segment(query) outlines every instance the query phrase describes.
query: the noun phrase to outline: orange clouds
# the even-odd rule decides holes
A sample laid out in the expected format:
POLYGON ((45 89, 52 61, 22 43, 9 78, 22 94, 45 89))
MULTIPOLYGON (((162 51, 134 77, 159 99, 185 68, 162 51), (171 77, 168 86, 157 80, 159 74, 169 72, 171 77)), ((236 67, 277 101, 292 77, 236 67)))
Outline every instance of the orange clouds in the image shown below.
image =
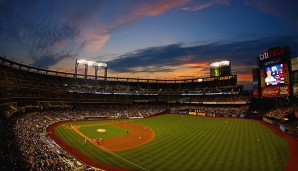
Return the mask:
POLYGON ((186 61, 184 62, 188 61, 191 61, 193 57, 191 56, 184 56, 180 57, 175 58, 180 61, 186 61))
POLYGON ((87 50, 96 51, 102 50, 101 49, 109 39, 110 37, 110 35, 108 34, 104 34, 102 35, 95 35, 89 38, 88 41, 88 42, 86 46, 87 50))
MULTIPOLYGON (((84 54, 94 55, 100 53, 100 50, 104 47, 106 43, 110 38, 111 30, 136 22, 142 18, 146 16, 154 16, 159 15, 163 13, 168 10, 186 5, 192 0, 159 0, 161 1, 143 2, 141 1, 137 3, 130 7, 125 8, 124 12, 121 12, 114 16, 113 16, 111 20, 107 22, 99 17, 95 17, 87 18, 89 16, 85 16, 84 26, 80 28, 81 30, 80 37, 79 35, 76 41, 85 42, 84 54)), ((217 4, 227 4, 230 2, 227 0, 211 0, 194 7, 186 7, 181 9, 186 10, 197 10, 205 8, 217 4)), ((92 14, 95 12, 89 12, 92 14)), ((182 57, 181 60, 185 60, 182 57)))
POLYGON ((165 11, 177 6, 183 5, 191 1, 192 0, 167 0, 165 1, 161 1, 161 2, 150 5, 146 4, 141 5, 137 7, 136 11, 141 15, 147 15, 151 16, 158 15, 164 12, 165 11))
MULTIPOLYGON (((137 67, 129 68, 130 72, 121 73, 117 73, 118 76, 131 77, 135 77, 155 79, 167 79, 165 80, 172 79, 178 79, 182 77, 183 76, 187 76, 195 78, 204 77, 208 77, 209 75, 209 69, 206 69, 201 66, 204 66, 209 67, 208 63, 207 66, 204 63, 200 64, 198 63, 191 66, 190 65, 192 64, 188 64, 176 66, 170 66, 166 65, 161 67, 159 66, 153 66, 137 67)), ((109 73, 113 74, 113 71, 109 73)))
MULTIPOLYGON (((210 75, 209 67, 209 63, 205 63, 191 63, 183 65, 175 66, 168 66, 166 65, 161 67, 152 65, 150 66, 129 68, 130 72, 121 72, 115 71, 111 69, 108 70, 108 77, 120 77, 137 78, 152 79, 179 80, 190 78, 202 78, 209 77, 210 75)), ((70 63, 73 60, 69 59, 65 59, 60 63, 59 63, 58 67, 51 66, 49 69, 64 72, 74 73, 74 64, 70 63)), ((252 76, 251 72, 247 71, 247 73, 237 73, 238 80, 239 84, 248 83, 252 83, 252 76)), ((78 73, 80 74, 84 74, 84 66, 79 64, 78 73)), ((88 67, 88 75, 94 75, 94 67, 88 67)), ((104 71, 101 67, 98 72, 98 76, 103 76, 104 71)))
POLYGON ((103 21, 99 18, 95 19, 89 19, 92 20, 96 20, 96 22, 92 21, 92 25, 85 22, 86 26, 82 28, 81 34, 78 39, 80 41, 87 42, 84 50, 88 53, 90 51, 95 51, 99 52, 109 39, 111 30, 137 21, 141 18, 145 16, 153 16, 158 15, 174 7, 188 3, 191 0, 166 0, 162 1, 156 1, 148 3, 141 3, 137 4, 129 9, 127 9, 127 13, 120 13, 112 20, 107 23, 103 21))
POLYGON ((191 63, 185 64, 185 66, 192 67, 209 67, 210 62, 201 62, 199 63, 191 63))
POLYGON ((183 5, 191 1, 192 0, 165 0, 161 1, 153 1, 149 3, 141 3, 136 5, 132 7, 132 9, 125 14, 122 14, 117 17, 113 22, 112 20, 111 28, 116 27, 123 24, 127 24, 136 21, 145 16, 155 16, 161 14, 166 11, 171 9, 175 7, 183 5))
POLYGON ((227 5, 229 4, 229 0, 211 0, 211 1, 199 4, 195 6, 189 7, 180 8, 182 9, 180 10, 193 11, 198 11, 209 7, 217 4, 222 4, 227 5))

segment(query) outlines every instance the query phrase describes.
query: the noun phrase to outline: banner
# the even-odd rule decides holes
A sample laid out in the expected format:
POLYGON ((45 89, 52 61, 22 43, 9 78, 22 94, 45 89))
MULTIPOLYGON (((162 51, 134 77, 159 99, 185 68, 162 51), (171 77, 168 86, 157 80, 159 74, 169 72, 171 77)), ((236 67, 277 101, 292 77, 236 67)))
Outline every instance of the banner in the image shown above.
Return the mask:
POLYGON ((204 102, 203 100, 203 104, 216 104, 216 102, 204 102))
POLYGON ((237 101, 233 104, 246 104, 248 102, 244 101, 237 101))
POLYGON ((202 104, 204 102, 189 102, 192 104, 202 104))
POLYGON ((196 115, 196 112, 191 112, 190 110, 189 115, 196 115))
POLYGON ((262 96, 263 97, 278 97, 289 96, 290 94, 290 86, 288 85, 280 85, 280 86, 264 87, 262 87, 262 92, 261 90, 262 96))
POLYGON ((197 114, 199 115, 197 116, 206 116, 206 113, 201 112, 197 114))

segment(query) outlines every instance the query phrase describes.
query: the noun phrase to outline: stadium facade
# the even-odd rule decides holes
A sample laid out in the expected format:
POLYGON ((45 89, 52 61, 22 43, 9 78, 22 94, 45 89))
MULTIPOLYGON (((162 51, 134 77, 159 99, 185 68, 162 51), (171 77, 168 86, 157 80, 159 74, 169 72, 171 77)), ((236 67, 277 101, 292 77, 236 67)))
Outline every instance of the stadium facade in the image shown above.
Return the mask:
MULTIPOLYGON (((243 117, 261 120, 279 126, 295 120, 295 111, 297 114, 297 99, 288 99, 290 93, 285 96, 278 96, 269 99, 253 98, 248 94, 243 93, 243 86, 237 84, 237 75, 230 75, 231 63, 212 63, 209 68, 212 73, 210 77, 189 79, 171 80, 136 78, 124 78, 93 75, 69 73, 47 70, 25 65, 0 57, 0 107, 2 128, 0 129, 3 141, 2 151, 5 155, 3 161, 10 167, 17 169, 37 167, 30 164, 33 155, 24 149, 30 148, 34 151, 33 158, 43 158, 44 154, 39 151, 40 146, 35 144, 43 144, 42 148, 51 149, 50 140, 45 134, 45 128, 51 124, 61 120, 74 119, 78 118, 85 119, 143 118, 165 113, 182 114, 215 117, 243 117), (21 129, 17 127, 22 123, 31 127, 21 129), (23 132, 31 132, 30 136, 23 136, 23 132), (20 141, 29 142, 22 145, 20 141), (288 110, 282 110, 284 106, 288 110), (277 103, 276 98, 279 98, 277 103)), ((263 75, 267 66, 254 70, 254 87, 257 87, 257 97, 263 97, 267 88, 264 84, 265 79, 263 75)), ((297 86, 294 79, 293 84, 288 77, 283 75, 283 83, 277 87, 293 87, 297 86)), ((280 127, 286 132, 297 135, 298 130, 280 127)), ((65 162, 59 160, 60 153, 51 155, 59 161, 56 167, 65 162)), ((282 67, 291 66, 284 62, 282 67)), ((68 154, 63 154, 68 158, 72 161, 68 154)))

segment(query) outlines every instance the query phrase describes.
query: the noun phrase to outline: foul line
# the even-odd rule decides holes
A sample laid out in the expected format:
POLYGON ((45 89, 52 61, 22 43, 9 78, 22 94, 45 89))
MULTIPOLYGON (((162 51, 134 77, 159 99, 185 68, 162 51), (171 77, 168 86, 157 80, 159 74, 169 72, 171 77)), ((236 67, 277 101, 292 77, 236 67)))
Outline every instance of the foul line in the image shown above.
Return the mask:
MULTIPOLYGON (((118 155, 109 150, 101 145, 99 145, 99 147, 108 152, 121 159, 135 166, 144 170, 149 171, 149 170, 138 165, 118 155)), ((75 128, 71 128, 71 129, 84 138, 90 142, 94 145, 98 147, 98 145, 94 142, 91 140, 92 139, 88 137, 84 134, 75 128)))
POLYGON ((123 160, 135 166, 144 170, 149 171, 149 170, 134 163, 116 154, 102 146, 100 147, 102 148, 106 151, 110 153, 123 160))

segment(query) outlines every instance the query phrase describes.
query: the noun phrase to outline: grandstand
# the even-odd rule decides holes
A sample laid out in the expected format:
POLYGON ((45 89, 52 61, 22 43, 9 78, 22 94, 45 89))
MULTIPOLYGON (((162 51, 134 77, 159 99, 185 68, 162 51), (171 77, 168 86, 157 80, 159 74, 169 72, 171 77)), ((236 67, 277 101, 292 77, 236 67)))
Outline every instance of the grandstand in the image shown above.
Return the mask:
POLYGON ((145 79, 137 78, 99 77, 96 79, 91 75, 86 76, 83 74, 77 74, 60 72, 41 69, 17 63, 1 57, 0 59, 1 67, 1 89, 2 97, 25 97, 29 96, 34 97, 52 97, 56 98, 61 97, 71 97, 71 94, 94 94, 135 95, 198 95, 221 94, 238 94, 242 90, 241 86, 237 86, 237 76, 233 75, 218 77, 213 77, 203 78, 201 82, 196 79, 172 80, 145 79))
MULTIPOLYGON (((144 118, 165 113, 184 113, 205 116, 230 117, 239 117, 245 115, 262 120, 264 116, 267 119, 274 118, 274 123, 278 124, 282 119, 293 115, 297 110, 297 101, 282 98, 284 103, 280 104, 269 100, 252 99, 250 95, 243 93, 243 86, 237 84, 237 75, 230 75, 202 78, 199 82, 198 79, 170 80, 149 79, 141 78, 95 77, 90 75, 86 76, 82 74, 68 73, 47 70, 25 65, 0 57, 0 106, 1 118, 0 122, 1 148, 1 170, 8 170, 30 169, 37 170, 70 170, 87 167, 70 154, 60 148, 55 143, 45 132, 45 128, 54 123, 63 120, 84 119, 137 118, 144 118), (263 110, 262 104, 270 103, 267 109, 263 110), (287 111, 283 110, 285 104, 290 106, 287 111)), ((290 133, 297 135, 297 130, 290 133)))

